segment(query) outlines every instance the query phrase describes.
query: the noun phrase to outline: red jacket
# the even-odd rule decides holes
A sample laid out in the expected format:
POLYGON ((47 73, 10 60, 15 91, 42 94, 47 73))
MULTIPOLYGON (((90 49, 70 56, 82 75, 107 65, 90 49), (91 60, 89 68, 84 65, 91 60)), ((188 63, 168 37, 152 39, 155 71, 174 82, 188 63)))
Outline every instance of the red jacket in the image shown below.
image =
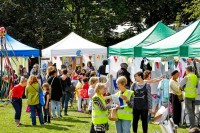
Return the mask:
POLYGON ((90 84, 86 83, 84 84, 83 85, 83 86, 80 90, 80 96, 83 98, 89 98, 88 92, 89 86, 89 85, 90 84))

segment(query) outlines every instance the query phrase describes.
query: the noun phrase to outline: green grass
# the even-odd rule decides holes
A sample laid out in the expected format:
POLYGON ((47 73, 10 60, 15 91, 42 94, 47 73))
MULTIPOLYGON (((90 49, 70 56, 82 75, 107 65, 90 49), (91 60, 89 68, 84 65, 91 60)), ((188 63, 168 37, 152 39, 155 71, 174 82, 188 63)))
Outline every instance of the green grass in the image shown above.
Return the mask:
MULTIPOLYGON (((62 119, 52 120, 51 119, 51 124, 42 126, 39 125, 39 121, 37 117, 37 126, 32 128, 31 123, 30 114, 25 112, 25 109, 27 105, 25 100, 23 100, 23 107, 22 112, 21 123, 24 124, 20 127, 16 127, 15 125, 14 118, 14 110, 11 104, 8 105, 4 107, 0 107, 0 133, 49 133, 57 133, 55 132, 64 133, 89 133, 91 124, 91 120, 90 115, 82 113, 77 112, 74 110, 69 109, 69 116, 63 117, 62 119)), ((153 132, 158 131, 161 133, 160 127, 158 125, 150 124, 149 125, 149 133, 155 133, 153 132)), ((106 132, 108 133, 114 133, 116 132, 115 127, 115 123, 110 121, 109 123, 110 127, 110 130, 106 132)), ((140 121, 138 128, 138 133, 142 133, 142 128, 141 123, 140 121)), ((178 133, 187 133, 187 129, 180 129, 179 128, 178 133)))

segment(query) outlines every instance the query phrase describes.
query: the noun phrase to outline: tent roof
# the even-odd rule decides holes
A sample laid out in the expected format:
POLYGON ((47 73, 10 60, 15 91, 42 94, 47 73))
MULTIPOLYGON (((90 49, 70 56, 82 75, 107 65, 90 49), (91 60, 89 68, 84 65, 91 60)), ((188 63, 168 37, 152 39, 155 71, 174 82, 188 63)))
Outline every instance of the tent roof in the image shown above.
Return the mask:
POLYGON ((176 31, 172 30, 172 29, 165 25, 161 22, 157 22, 155 25, 143 32, 133 37, 119 43, 115 45, 109 47, 109 54, 112 55, 119 55, 130 56, 141 57, 142 55, 141 47, 143 47, 151 45, 151 44, 159 41, 171 35, 176 33, 176 31))
MULTIPOLYGON (((6 39, 6 45, 7 51, 9 56, 29 56, 29 57, 33 56, 37 57, 40 56, 40 50, 35 48, 33 48, 22 43, 16 40, 7 34, 5 35, 6 39)), ((6 52, 3 54, 6 55, 6 52)))
POLYGON ((188 46, 198 42, 199 40, 200 42, 200 19, 189 26, 173 35, 156 43, 151 45, 144 48, 143 49, 143 55, 147 57, 158 57, 175 56, 188 57, 188 52, 189 47, 188 46))
POLYGON ((78 51, 81 51, 82 54, 107 54, 107 48, 89 41, 76 34, 73 32, 71 32, 68 36, 51 46, 43 50, 42 51, 42 56, 46 57, 55 56, 72 55, 76 55, 77 50, 78 51))

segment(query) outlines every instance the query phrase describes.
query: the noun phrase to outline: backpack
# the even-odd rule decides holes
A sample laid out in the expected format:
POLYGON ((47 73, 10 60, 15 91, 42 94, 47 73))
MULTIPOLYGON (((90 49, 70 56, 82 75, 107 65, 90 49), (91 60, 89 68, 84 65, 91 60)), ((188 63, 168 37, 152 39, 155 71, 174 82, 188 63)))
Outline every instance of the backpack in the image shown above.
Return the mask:
POLYGON ((133 104, 134 102, 133 106, 134 104, 133 108, 136 109, 140 110, 143 109, 148 109, 148 100, 147 96, 148 90, 146 89, 147 83, 145 83, 145 84, 141 89, 137 89, 136 91, 136 87, 139 86, 135 83, 131 86, 131 90, 134 91, 134 96, 135 96, 134 100, 133 104))

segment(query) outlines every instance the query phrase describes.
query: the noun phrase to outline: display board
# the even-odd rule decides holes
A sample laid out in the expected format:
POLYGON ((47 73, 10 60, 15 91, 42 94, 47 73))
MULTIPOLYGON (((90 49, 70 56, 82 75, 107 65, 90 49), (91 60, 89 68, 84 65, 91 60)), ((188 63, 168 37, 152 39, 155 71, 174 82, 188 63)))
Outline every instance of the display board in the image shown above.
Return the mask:
POLYGON ((72 64, 72 68, 75 69, 77 65, 78 66, 82 66, 83 58, 82 56, 77 56, 73 57, 69 56, 63 56, 62 58, 61 56, 62 65, 65 65, 67 67, 71 64, 72 64))

